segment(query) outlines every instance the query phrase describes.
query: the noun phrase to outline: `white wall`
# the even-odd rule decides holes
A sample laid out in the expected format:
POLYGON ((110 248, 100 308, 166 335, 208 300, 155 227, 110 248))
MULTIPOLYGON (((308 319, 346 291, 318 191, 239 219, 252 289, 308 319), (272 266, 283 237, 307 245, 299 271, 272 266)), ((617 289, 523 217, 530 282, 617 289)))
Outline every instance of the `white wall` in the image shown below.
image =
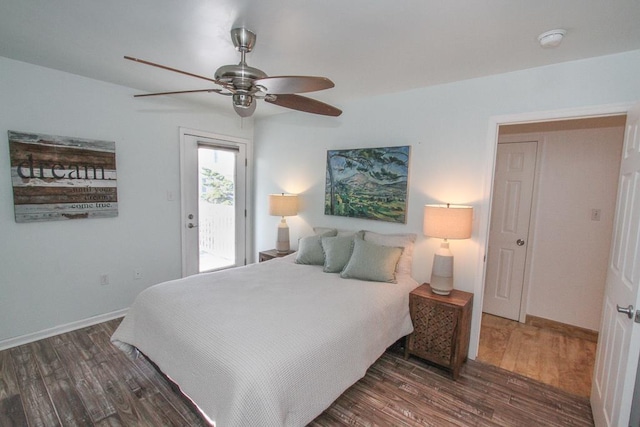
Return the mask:
MULTIPOLYGON (((421 236, 422 210, 425 203, 444 202, 472 204, 476 209, 473 239, 466 241, 451 241, 451 249, 455 256, 455 288, 475 292, 472 336, 477 337, 481 313, 482 260, 488 220, 490 174, 494 158, 493 141, 487 136, 496 130, 488 127, 495 117, 533 112, 577 108, 640 100, 640 50, 627 53, 567 63, 459 82, 352 102, 342 106, 344 114, 336 119, 291 114, 256 121, 255 135, 255 162, 256 250, 274 247, 277 218, 268 216, 267 197, 269 193, 283 191, 301 193, 304 206, 299 215, 289 219, 292 241, 311 232, 310 227, 316 225, 332 225, 354 229, 365 228, 391 232, 414 232, 419 235, 414 260, 414 275, 418 281, 428 281, 433 254, 440 242, 436 239, 428 239, 421 236), (371 221, 325 216, 323 212, 323 199, 326 149, 400 145, 411 144, 410 186, 408 220, 406 226, 371 221)), ((470 354, 475 356, 478 341, 475 337, 471 343, 470 354)))
MULTIPOLYGON (((456 258, 456 288, 477 292, 487 223, 490 173, 493 160, 492 141, 488 141, 488 124, 495 116, 634 101, 640 99, 640 50, 627 53, 482 78, 357 101, 341 106, 345 113, 337 119, 295 113, 259 119, 255 129, 255 249, 273 248, 278 219, 267 215, 267 194, 282 191, 302 193, 303 212, 289 221, 293 242, 316 224, 333 224, 345 228, 365 228, 391 232, 416 232, 419 236, 414 261, 414 276, 421 281, 428 280, 433 254, 440 242, 421 237, 422 205, 434 202, 469 203, 476 207, 473 239, 450 243, 456 258), (326 149, 399 145, 412 145, 408 222, 402 225, 324 216, 323 203, 326 149)), ((115 218, 26 224, 15 224, 9 170, 8 148, 0 149, 0 342, 128 307, 139 291, 155 283, 180 276, 180 203, 166 201, 167 189, 179 196, 178 126, 251 139, 252 127, 239 128, 239 119, 168 99, 134 100, 130 89, 5 59, 0 57, 0 132, 7 148, 6 130, 27 131, 116 141, 118 173, 119 216, 115 218), (109 274, 111 285, 99 286, 99 274, 109 274), (142 269, 143 279, 133 281, 133 267, 142 269)), ((473 335, 478 331, 481 294, 475 293, 473 335)), ((470 354, 475 354, 476 343, 472 342, 470 354)))
POLYGON ((0 342, 68 324, 129 307, 136 295, 147 286, 181 276, 179 150, 179 126, 252 139, 252 124, 245 122, 243 130, 236 115, 223 116, 208 109, 161 97, 147 100, 133 99, 131 89, 6 59, 0 59, 0 342), (7 130, 22 131, 116 141, 119 216, 115 218, 15 224, 9 164, 7 130), (110 284, 102 287, 99 282, 99 274, 109 274, 110 284), (141 268, 143 279, 133 280, 133 268, 141 268), (175 201, 167 201, 166 191, 174 192, 175 201))
MULTIPOLYGON (((527 273, 529 284, 527 314, 596 331, 599 329, 615 209, 619 170, 624 132, 624 121, 616 118, 604 124, 602 120, 584 120, 582 126, 576 129, 550 130, 529 134, 514 134, 503 137, 501 131, 501 141, 539 140, 536 192, 529 239, 530 261, 527 273), (600 221, 591 220, 591 209, 601 209, 600 221)), ((553 123, 541 124, 538 129, 561 128, 568 122, 553 123)))

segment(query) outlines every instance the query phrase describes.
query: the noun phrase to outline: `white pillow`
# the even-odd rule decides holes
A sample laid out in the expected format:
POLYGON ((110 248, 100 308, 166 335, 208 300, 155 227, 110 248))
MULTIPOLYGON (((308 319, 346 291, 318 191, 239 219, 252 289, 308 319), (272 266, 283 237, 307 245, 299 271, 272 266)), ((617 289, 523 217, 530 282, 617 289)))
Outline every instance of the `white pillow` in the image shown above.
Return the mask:
POLYGON ((414 243, 416 239, 417 235, 412 233, 406 234, 382 234, 369 231, 365 231, 364 240, 379 245, 404 248, 396 267, 396 273, 411 276, 412 272, 412 260, 414 247, 414 243))
POLYGON ((355 236, 361 238, 362 233, 364 233, 364 231, 342 230, 333 228, 325 227, 313 227, 314 233, 317 234, 322 234, 329 231, 333 231, 333 230, 337 231, 337 236, 340 237, 345 237, 349 236, 350 237, 355 236))
POLYGON ((329 232, 335 231, 337 234, 337 229, 328 227, 313 227, 314 234, 318 235, 323 234, 329 232))

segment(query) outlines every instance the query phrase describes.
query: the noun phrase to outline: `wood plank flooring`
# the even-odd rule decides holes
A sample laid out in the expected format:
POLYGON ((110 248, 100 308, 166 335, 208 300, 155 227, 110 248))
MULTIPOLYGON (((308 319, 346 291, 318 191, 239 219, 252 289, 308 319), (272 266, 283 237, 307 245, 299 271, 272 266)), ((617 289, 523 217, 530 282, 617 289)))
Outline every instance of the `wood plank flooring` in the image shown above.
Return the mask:
POLYGON ((479 350, 477 360, 523 375, 580 396, 589 398, 597 344, 589 337, 582 338, 569 336, 559 331, 528 325, 484 313, 483 312, 479 350))
MULTIPOLYGON (((0 352, 0 426, 205 426, 205 422, 189 402, 143 356, 132 361, 108 341, 120 320, 115 320, 0 352)), ((593 426, 590 407, 587 399, 578 397, 529 379, 480 362, 470 361, 464 366, 459 380, 454 382, 446 372, 413 358, 405 361, 400 348, 391 348, 368 371, 365 377, 352 386, 323 413, 312 422, 312 426, 593 426)))

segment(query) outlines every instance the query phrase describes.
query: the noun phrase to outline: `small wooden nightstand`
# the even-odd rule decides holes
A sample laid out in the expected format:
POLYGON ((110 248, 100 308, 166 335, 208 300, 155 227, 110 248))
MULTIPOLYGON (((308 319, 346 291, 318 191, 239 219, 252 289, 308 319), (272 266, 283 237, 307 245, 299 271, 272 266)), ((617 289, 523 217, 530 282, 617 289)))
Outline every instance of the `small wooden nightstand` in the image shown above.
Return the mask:
POLYGON ((270 249, 272 250, 260 251, 259 254, 259 262, 267 261, 278 257, 282 257, 290 254, 296 251, 291 250, 283 253, 281 253, 274 249, 270 249))
POLYGON ((409 335, 405 348, 405 358, 414 355, 448 369, 452 372, 454 380, 458 378, 462 364, 466 361, 469 345, 473 294, 466 292, 454 290, 447 296, 438 295, 432 292, 429 284, 423 284, 410 293, 410 312, 415 331, 409 335))

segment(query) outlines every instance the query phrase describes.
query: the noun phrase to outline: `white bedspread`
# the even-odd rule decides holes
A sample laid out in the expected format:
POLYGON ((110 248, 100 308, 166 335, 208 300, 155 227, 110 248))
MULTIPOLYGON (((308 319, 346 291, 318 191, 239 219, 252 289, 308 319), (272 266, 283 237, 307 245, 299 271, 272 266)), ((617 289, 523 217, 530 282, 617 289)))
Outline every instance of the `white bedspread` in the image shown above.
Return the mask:
POLYGON ((296 265, 292 256, 220 272, 193 276, 153 286, 140 294, 111 340, 125 351, 135 346, 146 355, 189 396, 218 427, 241 426, 303 426, 320 414, 345 390, 363 376, 370 365, 397 339, 412 332, 408 306, 408 293, 419 284, 409 277, 399 278, 399 284, 382 283, 343 279, 337 274, 324 273, 321 266, 296 265))

